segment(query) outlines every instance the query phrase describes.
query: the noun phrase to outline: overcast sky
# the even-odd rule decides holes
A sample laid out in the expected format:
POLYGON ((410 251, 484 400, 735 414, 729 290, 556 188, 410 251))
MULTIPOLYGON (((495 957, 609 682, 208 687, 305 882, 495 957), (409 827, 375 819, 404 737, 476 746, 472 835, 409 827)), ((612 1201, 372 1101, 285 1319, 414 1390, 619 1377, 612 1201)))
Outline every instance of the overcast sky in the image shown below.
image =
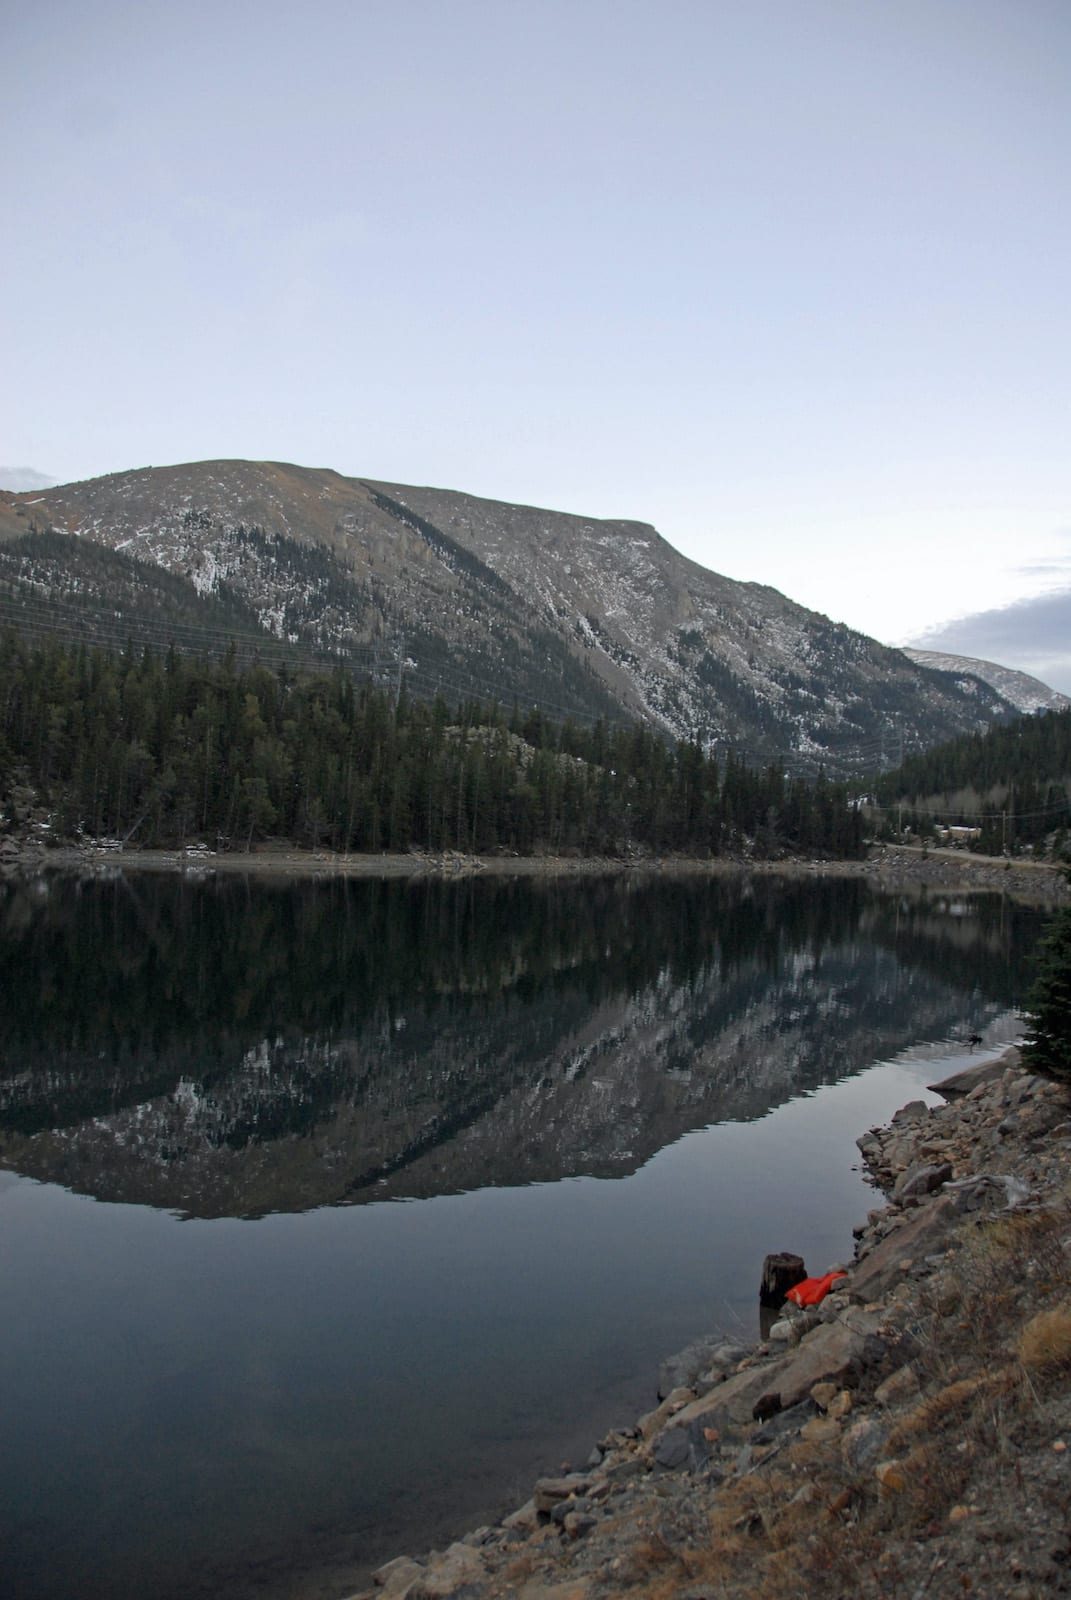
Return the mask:
POLYGON ((648 519, 685 554, 732 577, 757 580, 884 640, 900 642, 956 617, 1071 588, 1071 0, 398 0, 214 1, 0 0, 0 202, 4 219, 0 460, 68 480, 135 466, 223 456, 282 459, 600 515, 648 519))

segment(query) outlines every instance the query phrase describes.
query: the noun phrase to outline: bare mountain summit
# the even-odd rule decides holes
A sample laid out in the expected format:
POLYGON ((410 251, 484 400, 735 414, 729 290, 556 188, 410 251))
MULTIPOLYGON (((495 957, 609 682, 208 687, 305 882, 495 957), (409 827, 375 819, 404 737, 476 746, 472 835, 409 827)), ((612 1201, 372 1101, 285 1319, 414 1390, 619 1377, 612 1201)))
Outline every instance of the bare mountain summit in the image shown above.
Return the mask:
MULTIPOLYGON (((738 751, 749 760, 841 774, 888 765, 901 754, 1012 715, 1014 706, 978 674, 940 674, 761 585, 733 581, 684 558, 648 524, 605 520, 486 500, 462 493, 344 477, 333 471, 275 463, 217 461, 125 472, 24 496, 0 495, 0 527, 13 542, 0 546, 0 619, 8 618, 20 584, 33 583, 34 530, 71 534, 72 561, 82 540, 166 569, 200 594, 252 613, 267 640, 338 655, 422 694, 471 695, 582 719, 636 717, 671 734, 738 751)), ((137 618, 125 615, 113 626, 128 629, 137 618)))
POLYGON ((981 659, 922 648, 904 647, 904 654, 920 666, 960 676, 968 675, 987 683, 1022 713, 1032 713, 1042 710, 1061 710, 1071 706, 1071 697, 1051 688, 1030 674, 981 659))

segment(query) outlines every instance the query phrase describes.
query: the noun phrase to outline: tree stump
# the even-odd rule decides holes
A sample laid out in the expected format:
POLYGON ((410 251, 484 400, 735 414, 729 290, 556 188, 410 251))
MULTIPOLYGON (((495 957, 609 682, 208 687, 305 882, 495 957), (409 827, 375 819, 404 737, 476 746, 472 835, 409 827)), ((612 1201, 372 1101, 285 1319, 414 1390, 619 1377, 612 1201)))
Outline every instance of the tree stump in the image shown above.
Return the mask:
POLYGON ((763 1267, 759 1298, 761 1306, 775 1308, 783 1305, 788 1290, 807 1277, 804 1261, 799 1255, 788 1252, 778 1252, 766 1256, 763 1267))

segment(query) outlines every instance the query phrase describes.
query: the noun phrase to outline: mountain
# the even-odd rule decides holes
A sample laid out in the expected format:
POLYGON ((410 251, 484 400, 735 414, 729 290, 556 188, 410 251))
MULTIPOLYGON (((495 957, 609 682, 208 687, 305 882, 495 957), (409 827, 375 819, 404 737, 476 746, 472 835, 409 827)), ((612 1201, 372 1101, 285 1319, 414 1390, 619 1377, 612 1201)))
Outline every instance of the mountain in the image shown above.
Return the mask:
POLYGON ((29 637, 59 636, 69 640, 122 648, 129 640, 138 645, 158 644, 162 636, 179 648, 209 652, 233 642, 241 659, 271 653, 258 613, 235 593, 203 594, 181 576, 100 545, 49 530, 0 543, 0 621, 13 621, 29 637))
MULTIPOLYGON (((731 581, 681 556, 649 524, 604 520, 481 499, 464 493, 345 477, 336 472, 271 462, 219 461, 129 471, 21 496, 0 496, 0 621, 19 621, 18 597, 36 583, 39 594, 55 591, 56 570, 34 575, 35 532, 67 534, 72 554, 86 541, 171 574, 197 594, 254 613, 264 640, 300 653, 342 657, 356 669, 424 695, 491 698, 585 721, 638 718, 669 734, 733 750, 753 763, 843 775, 882 766, 897 754, 992 725, 1015 708, 981 676, 938 673, 759 584, 731 581)), ((142 629, 158 641, 168 637, 168 618, 146 607, 102 604, 103 620, 118 645, 142 629)))
POLYGON ((31 493, 55 485, 57 480, 28 467, 10 467, 0 466, 0 489, 18 492, 31 493))
POLYGON ((1059 710, 1071 706, 1071 697, 1053 689, 1029 674, 991 662, 971 657, 906 646, 902 652, 918 665, 932 670, 979 679, 987 684, 1022 713, 1032 713, 1042 710, 1059 710))

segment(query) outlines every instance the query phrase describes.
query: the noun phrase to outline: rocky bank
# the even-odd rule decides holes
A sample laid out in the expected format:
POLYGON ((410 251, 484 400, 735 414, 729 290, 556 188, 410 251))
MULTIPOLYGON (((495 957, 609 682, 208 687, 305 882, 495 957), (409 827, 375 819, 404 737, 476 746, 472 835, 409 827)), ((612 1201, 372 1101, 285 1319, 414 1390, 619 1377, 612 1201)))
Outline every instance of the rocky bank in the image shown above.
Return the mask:
POLYGON ((716 1334, 663 1365, 657 1405, 636 1423, 607 1433, 581 1468, 539 1480, 529 1501, 493 1527, 478 1528, 441 1552, 388 1562, 356 1600, 610 1600, 744 1600, 744 1596, 981 1597, 1028 1600, 1071 1591, 1071 1090, 1027 1074, 1014 1049, 936 1087, 945 1104, 912 1103, 858 1141, 863 1158, 886 1199, 856 1229, 856 1256, 822 1305, 802 1312, 786 1305, 763 1343, 747 1348, 716 1334))

